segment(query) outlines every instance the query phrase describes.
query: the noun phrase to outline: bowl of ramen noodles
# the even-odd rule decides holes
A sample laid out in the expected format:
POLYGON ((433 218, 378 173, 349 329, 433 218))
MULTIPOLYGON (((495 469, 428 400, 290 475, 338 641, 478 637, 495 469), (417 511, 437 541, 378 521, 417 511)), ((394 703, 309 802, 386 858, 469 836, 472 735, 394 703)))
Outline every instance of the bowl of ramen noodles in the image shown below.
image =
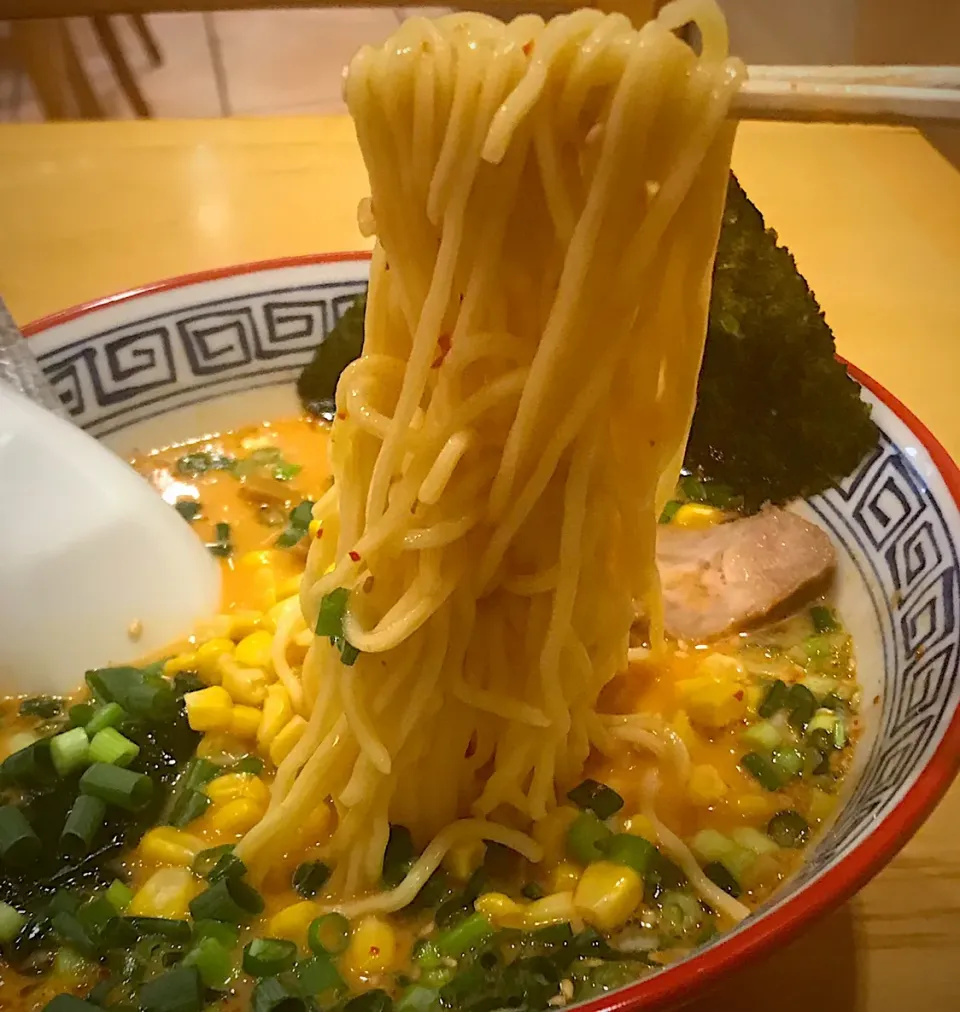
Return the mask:
POLYGON ((372 185, 359 217, 376 248, 237 267, 163 282, 57 315, 26 328, 36 355, 75 423, 128 461, 210 549, 223 571, 223 602, 190 636, 135 664, 64 671, 62 695, 36 695, 27 670, 0 710, 0 1007, 75 1012, 100 1009, 397 1012, 665 1008, 784 940, 853 893, 905 843, 951 782, 960 752, 959 472, 920 421, 866 375, 835 357, 833 335, 792 260, 728 170, 741 65, 726 54, 726 27, 713 5, 672 3, 643 28, 598 10, 502 23, 480 14, 408 19, 389 42, 356 55, 344 85, 372 185), (697 53, 676 31, 696 21, 697 53))

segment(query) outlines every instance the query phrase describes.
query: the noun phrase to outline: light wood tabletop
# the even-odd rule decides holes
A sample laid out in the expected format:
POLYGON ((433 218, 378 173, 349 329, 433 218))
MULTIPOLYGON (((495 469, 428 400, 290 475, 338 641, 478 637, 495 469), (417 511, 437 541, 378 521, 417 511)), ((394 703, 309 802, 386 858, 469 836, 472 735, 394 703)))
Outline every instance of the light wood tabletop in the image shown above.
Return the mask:
MULTIPOLYGON (((285 255, 366 247, 354 222, 357 202, 366 192, 365 173, 348 119, 320 118, 0 126, 0 291, 20 324, 87 299, 179 273, 285 255)), ((917 134, 907 129, 743 124, 735 152, 735 168, 750 195, 793 251, 837 335, 838 349, 900 397, 928 424, 953 456, 960 460, 960 175, 917 134)), ((960 999, 960 786, 955 786, 934 815, 894 862, 847 905, 761 964, 745 969, 691 1007, 697 1012, 776 1009, 780 1012, 904 1012, 956 1012, 960 999)))

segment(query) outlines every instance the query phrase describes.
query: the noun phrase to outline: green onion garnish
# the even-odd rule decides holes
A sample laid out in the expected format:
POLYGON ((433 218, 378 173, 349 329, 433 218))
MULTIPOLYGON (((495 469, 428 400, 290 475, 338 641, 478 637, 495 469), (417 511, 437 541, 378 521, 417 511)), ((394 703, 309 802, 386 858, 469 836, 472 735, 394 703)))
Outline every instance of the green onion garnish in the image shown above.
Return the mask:
POLYGON ((262 912, 265 904, 258 892, 241 879, 227 877, 219 880, 191 901, 189 907, 193 920, 208 919, 219 920, 235 924, 241 923, 262 912))
POLYGON ((180 965, 145 983, 139 988, 138 1003, 143 1012, 199 1012, 203 1006, 203 983, 196 967, 180 965))
POLYGON ((423 938, 418 941, 413 950, 413 960, 424 970, 432 969, 443 965, 443 957, 434 940, 423 938))
POLYGON ((665 505, 660 515, 658 522, 661 524, 666 524, 670 522, 679 510, 683 504, 680 500, 670 500, 665 505))
POLYGON ((9 755, 0 767, 3 782, 8 785, 26 788, 41 787, 56 781, 56 772, 53 766, 50 751, 50 739, 46 738, 33 743, 9 755))
POLYGON ((264 760, 257 756, 253 755, 247 755, 238 760, 233 767, 233 772, 259 775, 265 767, 264 760))
POLYGON ((571 856, 583 865, 605 858, 604 846, 613 834, 609 828, 590 810, 581 813, 568 829, 566 847, 571 856))
POLYGON ((819 605, 810 608, 810 617, 816 633, 821 634, 836 632, 838 628, 833 611, 829 607, 819 605))
POLYGON ((0 900, 0 943, 6 944, 14 940, 27 920, 26 916, 7 903, 0 900))
POLYGON ((601 847, 607 860, 631 868, 641 876, 645 874, 648 866, 656 849, 651 843, 641 837, 622 833, 614 835, 602 843, 601 847))
POLYGON ((94 1004, 67 993, 61 993, 52 998, 43 1008, 43 1012, 101 1012, 100 1007, 94 1004))
POLYGON ((344 587, 339 587, 326 594, 321 600, 315 630, 317 635, 333 638, 339 638, 343 636, 343 620, 351 591, 344 587))
POLYGON ((292 983, 287 983, 275 977, 267 977, 260 980, 253 990, 250 1001, 250 1012, 298 1012, 302 1012, 306 1007, 306 1003, 292 983))
POLYGON ((319 996, 329 992, 337 994, 342 993, 346 987, 334 964, 327 955, 318 955, 311 958, 299 961, 296 965, 293 973, 302 994, 315 996, 319 996))
POLYGON ((778 773, 781 786, 801 772, 804 764, 804 757, 802 752, 796 748, 790 747, 773 750, 771 757, 771 763, 778 773))
POLYGON ((299 895, 307 899, 314 897, 330 876, 331 870, 327 865, 319 861, 301 863, 295 870, 292 881, 293 888, 299 895))
POLYGON ((193 861, 191 869, 195 874, 208 879, 221 860, 221 859, 232 854, 235 846, 234 844, 225 844, 199 851, 193 861))
POLYGON ((181 517, 189 523, 192 523, 197 517, 201 510, 201 506, 199 502, 191 499, 178 499, 174 507, 181 517))
POLYGON ((436 939, 437 947, 443 957, 458 958, 479 947, 489 940, 494 933, 494 928, 481 913, 475 912, 439 934, 436 939))
POLYGON ((242 878, 246 873, 246 867, 243 861, 231 852, 221 855, 205 877, 212 883, 224 878, 242 878))
POLYGON ((740 897, 741 893, 740 885, 728 869, 720 861, 713 861, 704 866, 704 872, 710 880, 726 893, 734 898, 740 897))
POLYGON ((85 727, 86 732, 91 738, 106 728, 113 728, 119 726, 127 716, 126 712, 120 704, 115 702, 109 702, 96 709, 85 727))
POLYGON ((62 911, 51 918, 51 925, 54 931, 61 940, 75 949, 87 958, 96 958, 98 951, 97 945, 88 928, 82 923, 77 914, 62 911))
POLYGON ((182 960, 182 966, 195 966, 205 987, 221 991, 229 990, 235 971, 233 959, 227 947, 213 937, 203 937, 182 960))
POLYGON ((185 455, 178 459, 175 465, 175 469, 178 475, 191 478, 200 476, 208 471, 215 470, 229 471, 233 469, 236 463, 235 459, 227 455, 206 451, 197 451, 185 455))
POLYGON ((68 712, 68 716, 71 726, 76 727, 84 727, 91 719, 95 713, 96 707, 91 703, 81 703, 71 706, 68 712))
POLYGON ((786 848, 801 848, 808 839, 810 828, 805 819, 797 811, 782 811, 773 816, 767 825, 767 834, 780 846, 786 848))
POLYGON ((296 943, 284 939, 266 938, 255 938, 244 947, 242 958, 242 969, 248 974, 258 978, 275 976, 289 969, 293 966, 297 953, 296 943))
POLYGON ((76 727, 50 738, 50 757, 59 776, 63 777, 89 764, 89 742, 86 731, 82 728, 76 727))
POLYGON ((408 986, 400 996, 395 1006, 395 1012, 429 1012, 433 1009, 439 1007, 439 992, 434 988, 424 986, 418 983, 408 986))
POLYGON ((96 833, 102 826, 106 817, 106 804, 97 797, 81 794, 76 799, 66 819, 60 838, 60 850, 65 856, 74 859, 84 856, 89 852, 96 833))
POLYGON ((13 867, 24 867, 36 859, 41 850, 40 840, 20 809, 13 805, 0 806, 0 860, 13 867))
POLYGON ((140 752, 140 747, 134 742, 127 738, 113 727, 108 727, 98 732, 90 743, 89 751, 90 759, 94 762, 105 763, 122 767, 129 766, 140 752))
POLYGON ((623 807, 624 802, 618 793, 611 788, 592 779, 587 779, 567 793, 568 799, 579 808, 584 811, 592 811, 601 821, 609 818, 623 807))
POLYGON ((333 912, 317 918, 309 925, 307 937, 309 947, 314 954, 319 955, 326 954, 337 955, 346 950, 350 936, 350 923, 343 915, 333 912))
POLYGON ((279 547, 288 548, 295 546, 307 535, 310 523, 312 519, 313 501, 309 500, 303 500, 289 513, 288 526, 278 537, 276 543, 279 547))
POLYGON ((56 697, 38 696, 25 699, 20 703, 18 712, 21 717, 32 716, 47 720, 56 716, 62 712, 63 706, 62 700, 56 697))
POLYGON ((757 711, 760 717, 767 719, 771 717, 786 705, 788 694, 788 687, 783 681, 778 679, 771 685, 760 704, 757 711))
POLYGON ((545 891, 537 882, 528 882, 521 888, 521 894, 527 899, 534 901, 541 899, 546 895, 545 891))
POLYGON ((185 920, 159 917, 131 916, 123 919, 131 934, 139 938, 152 937, 162 938, 174 943, 185 943, 190 940, 192 933, 190 924, 185 920))
POLYGON ((106 898, 118 913, 122 913, 129 905, 133 898, 134 894, 133 890, 119 879, 115 879, 108 888, 106 892, 106 898))
POLYGON ((80 789, 81 793, 100 798, 109 805, 113 805, 132 812, 144 808, 150 801, 153 795, 154 785, 148 776, 105 763, 95 763, 86 770, 80 779, 80 789))
POLYGON ((384 887, 389 888, 395 888, 406 876, 412 866, 417 855, 412 835, 407 827, 400 825, 390 825, 388 840, 384 854, 382 876, 384 887))
POLYGON ((781 780, 778 770, 769 759, 759 753, 751 752, 741 757, 740 764, 742 768, 756 779, 765 790, 773 792, 780 790, 781 780))
POLYGON ((194 922, 193 927, 194 936, 198 939, 213 938, 228 950, 235 948, 239 940, 239 931, 236 925, 220 921, 208 919, 202 919, 194 922))
POLYGON ((217 557, 224 558, 228 557, 232 554, 233 548, 231 538, 231 529, 229 523, 222 522, 215 524, 215 541, 206 545, 211 554, 217 557))
POLYGON ((374 989, 362 993, 349 1000, 343 1007, 344 1012, 392 1012, 394 1002, 387 992, 382 989, 374 989))
POLYGON ((789 723, 796 729, 804 729, 812 718, 817 708, 817 701, 811 690, 801 683, 795 683, 789 689, 786 706, 789 711, 789 723))

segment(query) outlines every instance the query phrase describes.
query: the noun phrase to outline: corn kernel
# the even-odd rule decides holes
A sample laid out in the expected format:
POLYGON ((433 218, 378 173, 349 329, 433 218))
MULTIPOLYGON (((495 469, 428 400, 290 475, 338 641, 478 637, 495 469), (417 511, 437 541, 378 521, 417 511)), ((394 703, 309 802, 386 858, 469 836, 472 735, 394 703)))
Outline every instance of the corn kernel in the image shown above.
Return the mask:
POLYGON ((200 643, 214 639, 225 639, 230 637, 231 620, 229 615, 221 614, 209 617, 198 623, 195 629, 196 640, 200 643))
POLYGON ((273 741, 294 715, 289 693, 284 685, 279 682, 268 687, 265 700, 262 709, 262 716, 257 732, 257 743, 261 750, 268 748, 273 741))
POLYGON ((297 828, 297 838, 301 846, 305 847, 322 843, 329 837, 333 815, 332 809, 326 801, 317 803, 305 816, 302 822, 297 828))
POLYGON ((252 668, 267 668, 272 666, 271 655, 273 636, 263 629, 250 634, 242 639, 237 645, 234 654, 235 659, 239 664, 252 668))
POLYGON ((832 814, 836 807, 837 799, 835 795, 831 795, 818 789, 814 789, 811 793, 809 808, 809 814, 811 818, 819 822, 826 820, 832 814))
POLYGON ((743 669, 736 659, 727 655, 715 653, 707 656, 697 666, 697 676, 676 683, 676 690, 693 722, 711 728, 721 728, 742 719, 747 709, 746 695, 741 679, 743 669))
POLYGON ((562 861, 552 869, 549 879, 549 885, 551 892, 563 892, 575 889, 580 877, 580 869, 574 864, 568 861, 562 861))
POLYGON ((230 638, 236 642, 261 629, 264 616, 262 612, 254 610, 238 610, 229 613, 230 625, 230 638))
POLYGON ((262 715, 260 710, 254 707, 242 705, 235 705, 231 712, 231 721, 228 729, 230 733, 243 740, 252 740, 256 738, 262 715))
POLYGON ((394 968, 397 952, 397 941, 393 927, 382 918, 371 915, 362 919, 356 927, 352 934, 341 964, 355 984, 375 975, 385 973, 394 968))
POLYGON ((205 847, 204 840, 183 830, 170 826, 159 826, 146 831, 137 848, 139 856, 142 860, 161 864, 185 867, 190 867, 196 854, 205 847))
POLYGON ((624 832, 632 835, 641 837, 654 844, 658 843, 658 834, 652 822, 647 816, 640 814, 636 814, 625 819, 624 824, 624 832))
POLYGON ((299 573, 286 578, 279 583, 277 587, 277 596, 279 602, 288 599, 293 596, 299 596, 302 577, 299 573))
POLYGON ((230 655, 234 649, 234 645, 232 641, 224 637, 218 637, 201 644, 196 651, 196 670, 200 677, 209 684, 221 684, 221 670, 220 661, 221 657, 230 655))
POLYGON ((281 564, 283 560, 281 552, 276 549, 263 549, 261 550, 249 551, 240 556, 237 561, 239 565, 247 568, 272 567, 277 564, 281 564))
POLYGON ((556 864, 565 857, 567 833, 571 824, 578 816, 578 810, 570 806, 560 806, 535 823, 532 828, 532 834, 534 838, 543 848, 543 862, 548 865, 556 864))
POLYGON ((247 797, 241 797, 214 808, 204 816, 203 826, 221 837, 238 837, 243 835, 255 826, 261 819, 266 807, 247 797))
POLYGON ((486 844, 481 840, 469 840, 453 846, 446 855, 443 862, 448 871, 457 879, 466 882, 476 869, 483 863, 486 851, 486 844))
POLYGON ((200 891, 201 885, 187 869, 176 867, 157 870, 137 891, 125 913, 128 916, 159 917, 178 920, 187 918, 189 911, 189 903, 200 891))
POLYGON ((699 503, 686 503, 677 510, 671 521, 673 525, 688 529, 704 529, 720 523, 724 518, 724 512, 714 507, 699 503))
POLYGON ((312 901, 300 901, 282 909, 270 918, 268 925, 267 935, 290 940, 305 948, 308 929, 313 920, 320 916, 323 911, 321 905, 312 901))
POLYGON ((225 805, 240 798, 248 798, 264 808, 269 803, 269 787, 258 777, 249 773, 230 773, 215 778, 206 785, 204 792, 210 798, 212 805, 225 805))
POLYGON ((568 923, 575 918, 576 914, 573 901, 574 894, 572 890, 567 890, 553 893, 527 905, 523 913, 523 927, 528 930, 534 930, 557 924, 568 923))
POLYGON ((229 663, 223 666, 223 687, 236 703, 257 707, 261 707, 265 699, 269 680, 263 669, 257 668, 242 668, 235 664, 229 663))
POLYGON ((643 898, 643 882, 639 875, 631 868, 605 861, 591 863, 584 871, 574 895, 574 907, 583 920, 602 931, 609 931, 625 924, 643 898))
POLYGON ((182 653, 168 659, 164 665, 164 674, 168 677, 172 677, 183 672, 192 671, 196 670, 197 661, 195 652, 190 651, 182 653))
POLYGON ((475 909, 496 927, 517 928, 522 928, 524 923, 525 906, 502 893, 494 892, 480 894, 474 904, 475 909))
POLYGON ((676 711, 672 723, 672 728, 684 744, 690 747, 694 746, 697 740, 697 735, 693 728, 686 710, 681 709, 676 711))
POLYGON ((296 714, 275 737, 269 747, 269 756, 274 765, 280 765, 301 738, 307 725, 306 719, 296 714))
POLYGON ((308 525, 308 534, 311 539, 316 538, 318 532, 322 526, 322 521, 317 519, 311 519, 308 525))
POLYGON ((763 685, 748 685, 745 687, 747 707, 752 712, 756 712, 762 702, 768 689, 763 685))
POLYGON ((777 809, 773 806, 770 799, 775 796, 766 796, 755 793, 739 793, 732 801, 736 813, 746 820, 752 822, 769 818, 777 809))
POLYGON ((692 767, 687 785, 687 793, 693 804, 700 806, 709 806, 715 804, 725 796, 728 789, 726 784, 715 767, 709 764, 703 764, 692 767))
POLYGON ((224 730, 229 727, 231 720, 232 701, 227 691, 219 686, 211 686, 207 688, 187 693, 183 696, 188 722, 191 728, 197 731, 224 730))

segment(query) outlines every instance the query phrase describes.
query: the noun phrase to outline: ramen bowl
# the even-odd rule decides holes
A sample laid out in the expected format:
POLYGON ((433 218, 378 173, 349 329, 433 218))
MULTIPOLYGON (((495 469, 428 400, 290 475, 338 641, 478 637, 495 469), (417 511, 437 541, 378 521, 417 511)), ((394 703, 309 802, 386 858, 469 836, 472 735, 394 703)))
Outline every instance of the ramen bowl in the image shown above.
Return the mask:
MULTIPOLYGON (((960 472, 923 424, 883 388, 851 366, 880 428, 879 446, 840 486, 795 507, 830 533, 840 556, 834 598, 855 644, 862 695, 863 737, 836 816, 812 848, 801 870, 737 929, 719 936, 681 961, 587 1004, 588 1009, 663 1008, 685 1001, 735 967, 779 945, 855 892, 903 846, 946 790, 960 763, 960 472)), ((298 412, 294 382, 315 349, 367 282, 367 254, 335 254, 255 264, 161 282, 52 316, 25 328, 43 368, 76 424, 123 456, 298 412)))

